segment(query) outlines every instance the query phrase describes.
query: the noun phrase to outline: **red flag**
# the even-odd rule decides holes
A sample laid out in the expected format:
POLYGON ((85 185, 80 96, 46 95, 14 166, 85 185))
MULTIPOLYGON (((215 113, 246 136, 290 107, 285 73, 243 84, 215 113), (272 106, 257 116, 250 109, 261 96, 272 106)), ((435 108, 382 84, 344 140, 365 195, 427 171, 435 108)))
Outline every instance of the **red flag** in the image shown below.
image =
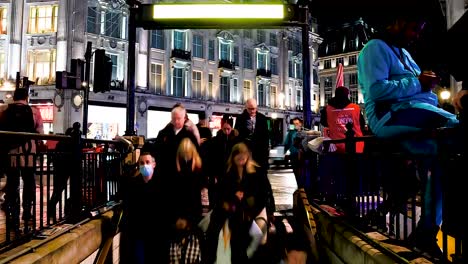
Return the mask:
POLYGON ((336 84, 335 88, 336 87, 344 86, 344 81, 343 66, 340 62, 337 67, 336 84))

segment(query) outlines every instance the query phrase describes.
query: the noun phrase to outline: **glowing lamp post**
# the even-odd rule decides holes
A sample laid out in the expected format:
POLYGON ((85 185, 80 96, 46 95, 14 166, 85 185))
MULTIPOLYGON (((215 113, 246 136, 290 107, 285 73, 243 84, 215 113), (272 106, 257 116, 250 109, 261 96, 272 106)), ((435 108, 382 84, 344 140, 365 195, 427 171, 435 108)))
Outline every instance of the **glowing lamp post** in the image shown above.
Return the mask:
POLYGON ((451 95, 450 91, 449 91, 445 89, 444 90, 440 92, 440 95, 441 99, 445 101, 449 99, 451 95))

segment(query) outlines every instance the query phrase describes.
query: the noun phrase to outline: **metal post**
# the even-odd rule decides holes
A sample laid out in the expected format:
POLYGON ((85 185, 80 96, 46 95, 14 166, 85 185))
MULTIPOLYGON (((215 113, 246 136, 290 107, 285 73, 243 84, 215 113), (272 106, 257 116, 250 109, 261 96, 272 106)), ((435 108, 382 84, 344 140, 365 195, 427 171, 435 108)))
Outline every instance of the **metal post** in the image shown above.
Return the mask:
POLYGON ((127 113, 126 128, 125 135, 130 136, 135 135, 135 129, 134 131, 135 123, 135 57, 136 35, 136 22, 135 24, 136 15, 137 1, 131 0, 127 0, 127 4, 129 5, 130 16, 129 14, 128 39, 129 43, 128 52, 128 62, 127 85, 127 113))
POLYGON ((83 134, 85 138, 87 137, 88 109, 89 92, 90 70, 90 65, 92 54, 92 42, 87 42, 87 46, 85 56, 86 69, 85 70, 85 80, 84 78, 85 84, 84 89, 83 110, 83 121, 82 128, 83 134))
POLYGON ((15 89, 19 89, 20 87, 20 72, 17 72, 16 75, 15 89))
POLYGON ((303 115, 304 127, 305 127, 310 129, 312 124, 311 104, 311 88, 310 79, 311 81, 310 74, 310 62, 309 39, 309 23, 308 19, 309 15, 308 7, 301 7, 303 14, 303 18, 304 20, 301 28, 302 30, 302 36, 303 58, 302 62, 303 66, 303 115))

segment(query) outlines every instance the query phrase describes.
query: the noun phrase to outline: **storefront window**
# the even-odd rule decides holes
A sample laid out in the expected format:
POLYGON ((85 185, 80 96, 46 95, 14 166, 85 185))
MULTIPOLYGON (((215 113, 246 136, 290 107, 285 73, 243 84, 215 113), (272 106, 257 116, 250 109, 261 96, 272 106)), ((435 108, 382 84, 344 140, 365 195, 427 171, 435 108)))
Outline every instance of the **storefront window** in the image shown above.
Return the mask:
POLYGON ((98 139, 104 139, 109 140, 113 139, 118 135, 124 135, 126 127, 126 108, 122 106, 123 107, 114 107, 93 105, 89 105, 88 125, 88 129, 87 138, 98 139))

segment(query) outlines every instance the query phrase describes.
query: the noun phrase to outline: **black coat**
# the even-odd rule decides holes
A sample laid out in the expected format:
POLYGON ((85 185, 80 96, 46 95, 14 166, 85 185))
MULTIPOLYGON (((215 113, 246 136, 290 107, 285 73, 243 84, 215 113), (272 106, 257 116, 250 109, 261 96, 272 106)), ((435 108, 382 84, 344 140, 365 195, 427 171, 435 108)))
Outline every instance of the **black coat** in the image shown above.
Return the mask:
POLYGON ((236 120, 235 129, 239 130, 239 138, 244 142, 245 142, 252 152, 253 159, 260 165, 265 169, 268 163, 269 153, 269 146, 270 140, 268 124, 266 116, 258 112, 257 111, 256 118, 256 123, 254 133, 250 137, 250 132, 248 126, 248 121, 250 120, 250 116, 246 109, 236 120))

